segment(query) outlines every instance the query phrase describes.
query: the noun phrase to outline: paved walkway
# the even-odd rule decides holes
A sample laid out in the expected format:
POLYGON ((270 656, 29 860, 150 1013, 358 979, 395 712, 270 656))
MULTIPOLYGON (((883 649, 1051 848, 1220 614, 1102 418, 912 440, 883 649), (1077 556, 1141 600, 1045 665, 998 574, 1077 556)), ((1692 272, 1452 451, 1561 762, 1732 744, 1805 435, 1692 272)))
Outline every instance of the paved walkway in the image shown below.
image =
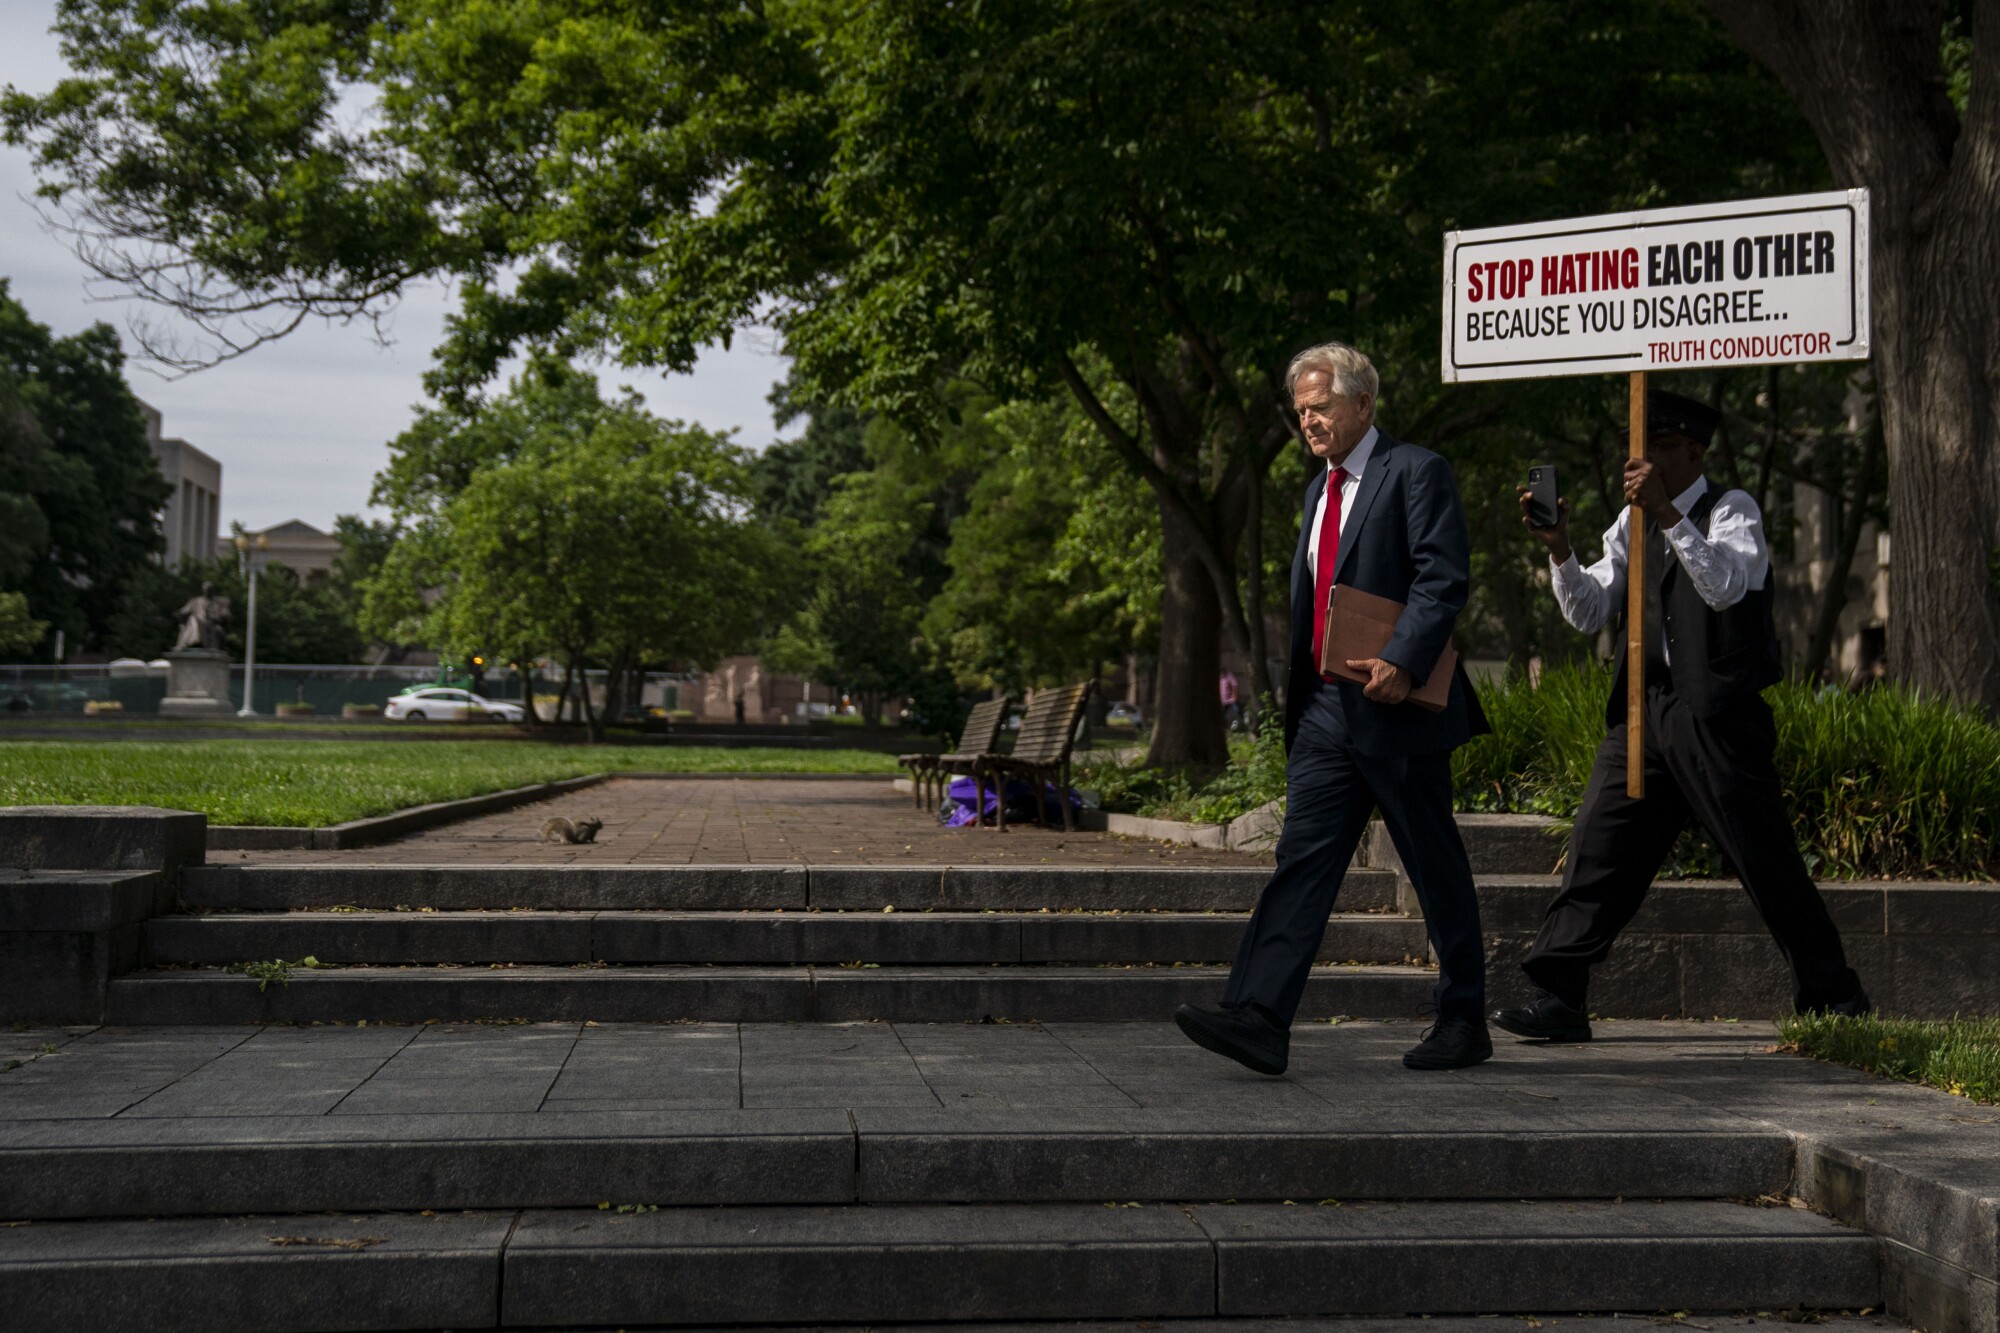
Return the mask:
MULTIPOLYGON (((549 1189, 595 1162, 586 1191, 599 1194, 605 1160, 648 1161, 650 1188, 702 1191, 713 1163, 728 1187, 764 1189, 794 1161, 834 1163, 840 1203, 862 1184, 891 1200, 1020 1199, 1022 1170, 1051 1198, 1148 1199, 1203 1198, 1216 1179, 1274 1185, 1301 1203, 1377 1209, 1376 1200, 1535 1197, 1576 1215, 1607 1169, 1645 1179, 1650 1162, 1766 1191, 1735 1202, 1815 1208, 1884 1238, 1885 1289, 1917 1274, 1932 1300, 1956 1292, 1931 1327, 1993 1327, 2000 1186, 2000 1110, 1779 1053, 1767 1024, 1606 1022, 1589 1046, 1550 1047, 1504 1041, 1490 1064, 1447 1074, 1413 1074, 1397 1058, 1419 1035, 1414 1023, 1301 1024, 1286 1077, 1262 1079, 1188 1044, 1169 1024, 577 1024, 25 1029, 0 1034, 0 1168, 22 1217, 66 1217, 65 1201, 102 1193, 137 1218, 161 1211, 144 1193, 162 1180, 205 1199, 197 1213, 415 1211, 440 1190, 469 1189, 462 1207, 512 1207, 509 1162, 549 1189), (382 1187, 403 1190, 387 1202, 350 1202, 382 1187), (1064 1193, 1075 1171, 1101 1194, 1064 1193)), ((777 1186, 784 1198, 819 1198, 810 1179, 777 1186)), ((36 1224, 16 1247, 67 1234, 36 1224)))
POLYGON ((691 777, 687 778, 617 779, 539 803, 453 823, 378 846, 343 852, 309 851, 221 852, 210 854, 212 863, 499 864, 1057 864, 1270 865, 1269 856, 1190 848, 1108 834, 1010 825, 1007 831, 946 828, 881 779, 691 777), (596 842, 577 846, 542 841, 540 831, 547 818, 602 818, 596 842))
POLYGON ((1294 1032, 1292 1070, 1280 1079, 1261 1078, 1190 1045, 1170 1024, 636 1024, 552 1023, 27 1029, 0 1036, 0 1120, 425 1115, 893 1108, 1008 1113, 1018 1119, 1058 1110, 1084 1113, 1115 1130, 1125 1114, 1279 1113, 1314 1122, 1356 1115, 1394 1126, 1571 1129, 1698 1126, 1776 1118, 1894 1134, 1910 1152, 1965 1151, 2000 1165, 2000 1110, 1774 1051, 1772 1028, 1760 1023, 1601 1022, 1599 1041, 1578 1047, 1502 1041, 1492 1062, 1445 1074, 1408 1072, 1398 1058, 1421 1034, 1411 1022, 1302 1023, 1294 1032))

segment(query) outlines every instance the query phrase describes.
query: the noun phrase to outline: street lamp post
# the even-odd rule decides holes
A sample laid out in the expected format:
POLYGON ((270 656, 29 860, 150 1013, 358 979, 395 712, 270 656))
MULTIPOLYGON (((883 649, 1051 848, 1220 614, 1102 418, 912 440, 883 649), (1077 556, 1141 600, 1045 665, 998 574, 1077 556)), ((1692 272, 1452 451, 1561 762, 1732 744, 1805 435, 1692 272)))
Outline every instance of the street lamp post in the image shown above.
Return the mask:
MULTIPOLYGON (((252 553, 252 539, 246 534, 238 533, 233 541, 239 554, 239 566, 245 573, 248 584, 248 601, 245 646, 245 664, 243 701, 237 715, 246 718, 258 716, 254 707, 254 679, 256 636, 258 561, 252 553)), ((258 554, 262 554, 268 546, 268 535, 260 533, 256 536, 254 544, 258 554)))

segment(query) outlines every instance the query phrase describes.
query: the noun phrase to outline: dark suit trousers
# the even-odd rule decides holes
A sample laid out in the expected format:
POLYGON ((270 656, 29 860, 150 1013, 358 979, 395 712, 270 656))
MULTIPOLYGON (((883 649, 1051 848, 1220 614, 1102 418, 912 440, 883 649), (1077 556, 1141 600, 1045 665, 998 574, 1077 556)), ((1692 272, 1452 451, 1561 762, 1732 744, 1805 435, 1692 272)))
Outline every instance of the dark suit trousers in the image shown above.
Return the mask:
POLYGON ((1484 1019, 1484 956, 1478 905, 1467 857, 1453 817, 1449 752, 1387 759, 1362 755, 1349 747, 1339 691, 1321 688, 1307 706, 1288 760, 1286 817, 1276 852, 1277 866, 1244 933, 1223 999, 1224 1006, 1256 1005, 1287 1026, 1298 1009, 1346 868, 1378 806, 1422 905, 1432 946, 1442 965, 1435 995, 1439 1015, 1484 1019))
POLYGON ((1585 1005, 1589 968, 1605 958, 1618 934, 1633 919, 1661 866, 1691 816, 1700 820, 1740 876, 1756 908, 1794 973, 1796 1006, 1805 1009, 1850 999, 1860 988, 1828 911, 1800 856, 1773 759, 1776 737, 1770 709, 1761 698, 1751 698, 1706 721, 1698 718, 1669 690, 1652 685, 1646 694, 1645 797, 1635 801, 1625 794, 1627 726, 1612 727, 1600 746, 1575 826, 1563 884, 1523 965, 1533 982, 1576 1008, 1585 1005))

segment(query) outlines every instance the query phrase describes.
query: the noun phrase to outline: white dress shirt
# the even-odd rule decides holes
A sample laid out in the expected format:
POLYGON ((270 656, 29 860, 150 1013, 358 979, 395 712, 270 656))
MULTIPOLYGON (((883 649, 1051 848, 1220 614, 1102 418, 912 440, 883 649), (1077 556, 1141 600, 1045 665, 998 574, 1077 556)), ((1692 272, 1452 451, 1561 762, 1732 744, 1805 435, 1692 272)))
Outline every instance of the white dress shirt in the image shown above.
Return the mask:
MULTIPOLYGON (((1362 476, 1380 433, 1372 424, 1341 466, 1346 473, 1342 487, 1339 531, 1343 540, 1352 515, 1362 476)), ((1323 489, 1322 496, 1313 514, 1308 541, 1308 568, 1316 578, 1321 528, 1332 480, 1331 475, 1335 464, 1327 463, 1328 486, 1323 489)))
MULTIPOLYGON (((1751 590, 1764 587, 1770 573, 1769 555, 1757 502, 1744 490, 1727 490, 1712 509, 1706 534, 1685 517, 1665 533, 1669 557, 1677 560, 1704 602, 1718 612, 1738 602, 1751 590)), ((1551 560, 1553 589, 1565 620, 1580 632, 1593 633, 1607 622, 1624 598, 1629 542, 1628 531, 1630 507, 1626 505, 1603 536, 1604 556, 1588 568, 1581 567, 1574 553, 1560 565, 1551 560)), ((1684 515, 1710 486, 1706 477, 1700 477, 1673 501, 1684 515)), ((1648 578, 1656 578, 1664 571, 1648 570, 1648 578)))

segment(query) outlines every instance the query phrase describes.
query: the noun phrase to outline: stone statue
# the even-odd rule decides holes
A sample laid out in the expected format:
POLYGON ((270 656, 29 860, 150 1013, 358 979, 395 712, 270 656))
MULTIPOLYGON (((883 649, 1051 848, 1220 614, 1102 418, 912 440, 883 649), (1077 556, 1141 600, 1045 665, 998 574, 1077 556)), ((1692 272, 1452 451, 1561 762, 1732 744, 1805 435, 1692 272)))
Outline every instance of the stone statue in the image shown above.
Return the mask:
POLYGON ((231 616, 230 599, 213 595, 211 583, 204 581, 199 593, 182 606, 177 613, 184 618, 173 651, 196 648, 220 652, 222 626, 231 616))

